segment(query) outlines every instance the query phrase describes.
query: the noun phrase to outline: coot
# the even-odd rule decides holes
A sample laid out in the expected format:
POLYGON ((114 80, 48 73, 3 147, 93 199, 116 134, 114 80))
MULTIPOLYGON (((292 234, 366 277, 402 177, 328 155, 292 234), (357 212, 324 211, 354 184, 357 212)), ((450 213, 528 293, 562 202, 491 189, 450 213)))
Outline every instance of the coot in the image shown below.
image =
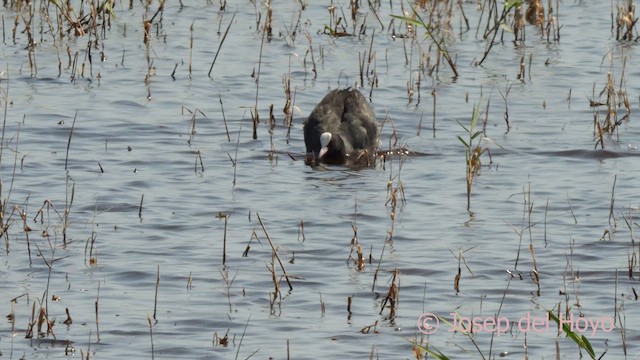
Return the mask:
POLYGON ((304 136, 307 153, 307 163, 314 163, 321 162, 331 164, 342 164, 356 162, 364 156, 368 159, 372 158, 377 147, 378 141, 378 126, 373 110, 365 98, 357 89, 336 89, 327 94, 314 109, 304 123, 304 136))

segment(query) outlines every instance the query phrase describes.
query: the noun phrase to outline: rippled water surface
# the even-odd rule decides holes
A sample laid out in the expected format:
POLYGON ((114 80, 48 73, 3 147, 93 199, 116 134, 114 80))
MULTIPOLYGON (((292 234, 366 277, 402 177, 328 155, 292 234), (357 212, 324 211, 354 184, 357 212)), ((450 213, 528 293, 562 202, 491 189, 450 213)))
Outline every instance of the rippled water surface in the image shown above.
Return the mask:
MULTIPOLYGON (((485 63, 476 66, 489 42, 482 38, 488 13, 475 0, 453 5, 450 27, 439 32, 457 66, 457 78, 421 28, 413 39, 404 23, 390 15, 410 14, 410 4, 397 1, 361 2, 353 22, 349 2, 322 1, 271 3, 271 37, 264 32, 270 6, 262 1, 228 2, 224 10, 218 1, 167 2, 155 18, 159 3, 115 1, 109 22, 99 15, 94 32, 90 21, 83 21, 84 35, 75 36, 69 22, 91 18, 90 3, 73 1, 69 19, 50 1, 6 2, 2 8, 3 40, 0 53, 3 124, 0 164, 3 245, 0 257, 0 357, 48 360, 90 354, 91 358, 273 359, 417 358, 414 342, 454 358, 576 358, 589 356, 546 319, 545 308, 573 317, 599 358, 638 358, 640 338, 638 218, 640 157, 638 42, 615 41, 609 2, 565 0, 553 12, 561 26, 559 43, 527 24, 525 42, 513 43, 513 32, 499 32, 485 63), (391 156, 370 169, 305 166, 302 127, 305 117, 331 88, 357 87, 370 99, 382 128, 382 149, 406 147, 409 156, 391 156), (616 91, 627 93, 632 114, 600 145, 594 138, 594 110, 588 100, 606 102, 607 73, 612 73, 616 91), (466 138, 475 104, 481 104, 477 130, 484 128, 482 166, 473 183, 468 212, 464 147, 457 137, 466 138), (507 319, 510 329, 498 332, 478 321, 470 337, 446 323, 461 319, 507 319), (286 82, 291 86, 292 124, 285 122, 286 82), (334 36, 327 30, 337 18, 351 36, 334 36), (367 263, 356 266, 355 236, 367 263), (423 325, 436 325, 424 312, 441 316, 440 327, 431 331, 423 325), (146 44, 142 20, 152 20, 146 44), (260 120, 253 135, 255 108, 260 120), (467 32, 461 9, 470 21, 467 32)), ((418 10, 422 17, 445 25, 446 12, 430 16, 431 10, 418 10)), ((617 108, 619 119, 627 113, 622 104, 617 108)))

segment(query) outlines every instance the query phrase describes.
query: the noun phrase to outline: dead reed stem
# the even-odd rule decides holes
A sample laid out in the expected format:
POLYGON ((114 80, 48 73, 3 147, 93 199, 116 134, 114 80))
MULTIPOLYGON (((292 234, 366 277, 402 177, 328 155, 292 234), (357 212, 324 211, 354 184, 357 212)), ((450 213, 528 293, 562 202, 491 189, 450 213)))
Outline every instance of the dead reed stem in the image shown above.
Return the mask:
MULTIPOLYGON (((7 78, 5 82, 6 83, 5 88, 2 92, 4 95, 4 103, 3 116, 2 133, 0 139, 0 145, 5 143, 5 136, 7 117, 8 113, 9 95, 10 84, 9 73, 9 68, 7 63, 5 74, 7 74, 7 78)), ((4 146, 0 146, 0 165, 2 165, 3 153, 4 146)), ((2 218, 0 214, 0 225, 2 222, 2 218)), ((4 14, 3 16, 3 23, 4 21, 4 14)), ((3 28, 4 30, 4 25, 3 28)))
POLYGON ((280 316, 276 314, 276 310, 280 308, 282 300, 282 293, 280 289, 280 282, 278 279, 275 267, 275 256, 272 250, 271 260, 268 266, 267 264, 267 269, 271 276, 271 278, 274 288, 273 293, 269 293, 270 297, 270 306, 271 316, 280 316), (274 307, 274 306, 279 299, 278 308, 274 307))
MULTIPOLYGON (((20 128, 20 124, 18 124, 18 128, 16 136, 16 142, 13 167, 11 180, 9 189, 6 197, 4 203, 1 202, 2 189, 2 182, 0 178, 0 229, 5 237, 6 242, 8 248, 9 237, 7 233, 8 229, 10 225, 10 222, 8 219, 5 224, 4 217, 12 192, 16 174, 17 168, 18 146, 19 142, 20 128)), ((4 135, 5 129, 3 124, 2 141, 4 141, 4 135)), ((5 124, 6 122, 6 114, 7 102, 5 102, 5 124)), ((28 247, 29 257, 31 266, 31 253, 28 247)), ((3 146, 4 142, 0 142, 0 153, 3 146)), ((27 244, 29 248, 28 236, 27 239, 27 244)), ((0 166, 1 164, 1 152, 0 154, 0 166)), ((9 215, 9 219, 12 217, 9 215)))
POLYGON ((544 218, 544 238, 545 248, 548 244, 547 237, 547 217, 549 205, 549 198, 547 198, 545 207, 544 218))
MULTIPOLYGON (((259 123, 258 101, 259 97, 259 87, 261 70, 263 50, 264 46, 265 38, 267 32, 263 28, 262 34, 259 55, 258 69, 256 75, 255 73, 256 79, 256 90, 255 105, 253 111, 252 117, 253 123, 253 139, 256 140, 257 138, 257 127, 259 123)), ((265 26, 266 28, 266 21, 265 26)))
POLYGON ((158 293, 158 292, 160 280, 160 275, 159 264, 157 267, 157 274, 155 290, 154 303, 154 305, 153 318, 156 324, 158 320, 156 316, 157 314, 158 293))
POLYGON ((612 186, 610 203, 609 212, 609 220, 608 218, 609 225, 615 227, 613 228, 617 228, 617 222, 614 215, 615 192, 615 188, 617 180, 617 174, 614 174, 614 181, 612 186), (613 225, 612 223, 613 220, 613 225))
MULTIPOLYGON (((482 57, 476 64, 478 66, 482 65, 482 64, 487 58, 495 42, 498 33, 502 28, 501 24, 506 23, 506 19, 511 9, 515 7, 515 3, 511 3, 509 8, 505 5, 499 18, 497 16, 497 2, 495 1, 490 2, 490 3, 494 9, 494 19, 496 18, 498 19, 493 22, 491 20, 491 15, 487 22, 487 29, 484 38, 486 39, 491 32, 492 34, 491 38, 488 42, 488 44, 482 57), (493 23, 494 26, 489 27, 493 23)), ((491 14, 491 10, 489 10, 489 14, 491 14)))
MULTIPOLYGON (((65 200, 66 201, 63 220, 63 226, 62 230, 63 240, 63 244, 66 245, 67 243, 67 231, 69 223, 69 217, 72 205, 74 200, 75 190, 75 181, 72 185, 70 199, 67 192, 65 200)), ((66 181, 69 182, 69 177, 67 177, 66 181)), ((68 184, 65 188, 68 189, 68 184)))
POLYGON ((223 243, 223 253, 222 264, 225 265, 226 263, 226 253, 227 233, 227 227, 229 216, 229 214, 221 211, 215 216, 219 219, 220 219, 224 218, 224 222, 223 243))
POLYGON ((437 93, 435 88, 434 87, 431 94, 433 98, 433 102, 432 121, 432 135, 434 139, 436 136, 436 118, 437 98, 437 93))
POLYGON ((304 226, 304 220, 302 219, 300 220, 299 232, 299 236, 300 238, 300 234, 302 238, 301 243, 304 243, 305 239, 304 226))
POLYGON ((194 172, 198 173, 197 172, 198 161, 200 163, 201 171, 202 172, 204 172, 204 167, 202 158, 200 150, 197 150, 196 155, 195 163, 194 168, 194 172))
POLYGON ((207 118, 206 114, 202 111, 200 109, 196 108, 192 111, 183 106, 182 108, 182 112, 183 114, 185 110, 188 112, 192 114, 191 119, 189 133, 189 138, 187 142, 190 146, 192 143, 193 139, 197 133, 196 128, 196 124, 197 114, 200 113, 206 120, 207 118))
MULTIPOLYGON (((248 318, 240 338, 236 353, 235 360, 238 360, 239 354, 246 331, 251 318, 251 313, 248 318)), ((245 359, 249 359, 251 356, 250 354, 250 356, 245 359)))
POLYGON ((381 268, 383 258, 387 243, 389 242, 385 241, 384 240, 383 245, 378 263, 378 265, 374 273, 373 281, 372 283, 372 287, 371 291, 374 292, 375 290, 376 283, 378 274, 381 268))
MULTIPOLYGON (((99 321, 99 301, 100 287, 100 283, 98 283, 97 296, 96 295, 95 308, 95 318, 96 328, 97 342, 100 343, 99 321)), ((67 310, 67 317, 68 315, 68 308, 67 310)), ((67 318, 70 319, 70 317, 67 318)))
POLYGON ((151 356, 152 360, 154 360, 155 359, 154 354, 154 350, 153 333, 152 329, 153 327, 152 320, 150 316, 148 314, 147 318, 149 327, 149 331, 151 346, 151 356))
POLYGON ((285 269, 283 263, 282 263, 270 237, 267 231, 259 214, 260 213, 256 213, 257 217, 265 235, 272 249, 273 254, 277 260, 283 273, 290 290, 294 290, 285 269))
MULTIPOLYGON (((507 280, 507 285, 502 295, 502 296, 498 310, 495 316, 495 318, 499 318, 502 309, 506 298, 511 281, 510 277, 508 281, 507 280)), ((495 356, 492 357, 492 352, 494 339, 496 334, 496 332, 492 332, 491 337, 489 349, 489 352, 487 358, 492 359, 490 358, 495 358, 495 356)), ((480 349, 474 340, 471 337, 473 343, 480 354, 482 354, 480 349)), ((484 360, 484 356, 482 356, 483 358, 484 360)), ((500 334, 497 335, 500 336, 500 334)))
POLYGON ((309 43, 309 48, 307 51, 303 60, 303 65, 305 69, 305 76, 306 74, 306 55, 310 53, 311 55, 312 68, 311 71, 313 72, 313 76, 312 80, 317 78, 317 69, 312 44, 312 39, 311 35, 307 32, 303 33, 307 39, 309 43))
POLYGON ((68 162, 70 146, 73 133, 77 116, 77 109, 76 111, 73 120, 71 129, 70 130, 69 136, 67 144, 65 159, 65 171, 67 171, 68 167, 68 162))
POLYGON ((142 213, 144 197, 144 194, 142 194, 139 206, 139 210, 138 215, 139 219, 142 219, 141 213, 142 213))
POLYGON ((231 161, 234 169, 233 174, 233 180, 232 184, 234 188, 236 184, 237 166, 237 159, 238 151, 240 140, 240 136, 242 128, 244 121, 241 121, 238 133, 235 150, 235 154, 233 159, 230 158, 232 157, 228 154, 231 161))
POLYGON ((225 129, 226 135, 229 143, 231 140, 229 132, 224 111, 223 101, 222 100, 220 92, 219 95, 219 100, 221 107, 221 112, 225 129))
POLYGON ((574 223, 577 224, 578 224, 578 222, 572 207, 571 200, 569 196, 569 193, 567 193, 567 200, 569 207, 569 209, 574 220, 574 223))
POLYGON ((231 278, 230 280, 228 271, 225 266, 224 270, 219 270, 220 273, 225 284, 226 293, 227 301, 228 299, 229 310, 229 314, 233 313, 232 312, 232 308, 231 297, 230 289, 233 283, 237 276, 238 272, 237 270, 236 273, 233 278, 231 278))
MULTIPOLYGON (((208 75, 210 78, 211 76, 212 70, 219 55, 223 44, 233 23, 235 16, 237 12, 237 8, 236 10, 233 14, 231 19, 219 44, 215 55, 209 70, 208 75)), ((226 126, 226 121, 225 124, 226 126)))
POLYGON ((188 73, 188 78, 192 80, 192 70, 193 50, 193 44, 194 42, 193 37, 194 25, 195 21, 193 21, 190 27, 189 49, 188 73))
POLYGON ((383 300, 381 304, 381 308, 379 314, 382 314, 388 303, 389 313, 389 317, 394 318, 397 307, 399 300, 400 280, 399 276, 400 272, 396 267, 392 273, 392 277, 390 281, 390 285, 387 294, 383 300))

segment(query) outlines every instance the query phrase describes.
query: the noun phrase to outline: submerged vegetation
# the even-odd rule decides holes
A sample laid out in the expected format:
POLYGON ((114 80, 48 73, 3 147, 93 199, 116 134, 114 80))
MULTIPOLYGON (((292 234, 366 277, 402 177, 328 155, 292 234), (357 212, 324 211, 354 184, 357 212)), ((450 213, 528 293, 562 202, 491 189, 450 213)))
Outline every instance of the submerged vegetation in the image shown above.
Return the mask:
POLYGON ((113 357, 120 345, 130 357, 176 356, 299 357, 301 344, 377 358, 405 357, 447 359, 454 357, 492 359, 518 350, 522 356, 612 358, 638 351, 626 332, 636 330, 639 272, 638 199, 616 197, 621 187, 633 195, 635 169, 625 169, 623 160, 637 157, 636 86, 629 81, 640 42, 634 0, 611 1, 611 27, 587 30, 610 37, 598 76, 577 66, 581 73, 568 76, 553 67, 578 47, 560 22, 576 24, 570 5, 558 0, 293 1, 285 4, 266 0, 234 4, 223 1, 8 0, 1 3, 3 68, 0 72, 0 236, 3 246, 1 273, 8 278, 0 302, 7 320, 0 330, 0 356, 29 358, 38 350, 84 358, 113 357), (358 88, 373 105, 380 121, 380 151, 361 168, 305 168, 300 120, 329 88, 358 88), (593 160, 593 173, 539 180, 560 170, 542 167, 562 157, 593 160), (562 86, 570 110, 572 92, 590 95, 567 120, 554 115, 560 102, 548 88, 562 86), (498 322, 507 316, 536 317, 557 324, 544 333, 522 330, 514 320, 503 330, 498 322), (569 136, 580 141, 559 149, 546 149, 542 138, 569 136), (578 88, 560 81, 588 76, 592 89, 578 88), (583 182, 595 177, 607 179, 595 194, 583 182), (595 320, 588 330, 562 320, 572 318, 595 320), (422 133, 424 116, 432 117, 430 137, 422 133), (309 332, 308 339, 287 338, 299 328, 309 332), (538 191, 532 181, 541 180, 548 186, 538 191), (624 181, 608 171, 627 172, 624 181), (184 349, 167 345, 181 342, 188 336, 184 349), (523 107, 537 108, 535 119, 523 107), (256 333, 273 335, 264 343, 256 333), (543 206, 534 195, 547 194, 543 206))

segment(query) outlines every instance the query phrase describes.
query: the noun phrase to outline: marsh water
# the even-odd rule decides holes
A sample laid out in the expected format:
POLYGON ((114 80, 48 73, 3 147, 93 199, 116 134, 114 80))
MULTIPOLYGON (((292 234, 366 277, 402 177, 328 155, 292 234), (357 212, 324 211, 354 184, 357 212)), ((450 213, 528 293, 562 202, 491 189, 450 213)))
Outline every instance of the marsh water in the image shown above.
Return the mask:
MULTIPOLYGON (((113 2, 113 14, 82 23, 85 34, 74 34, 73 25, 51 1, 6 2, 2 8, 3 40, 0 51, 3 128, 0 170, 3 231, 0 258, 0 352, 2 358, 51 359, 83 356, 92 358, 273 359, 416 358, 413 342, 453 358, 588 358, 588 354, 547 318, 545 308, 564 315, 604 359, 638 358, 640 339, 638 212, 640 70, 638 41, 617 41, 612 20, 618 10, 607 1, 564 0, 552 11, 560 25, 560 41, 527 24, 525 41, 513 43, 514 33, 501 29, 484 63, 477 65, 490 41, 483 39, 489 1, 467 1, 453 5, 450 25, 439 32, 460 74, 457 78, 420 27, 412 37, 405 23, 389 15, 411 14, 408 2, 361 2, 353 22, 350 3, 321 1, 270 3, 272 35, 265 34, 269 3, 245 1, 199 1, 168 2, 160 13, 158 2, 113 2), (304 165, 303 119, 331 88, 359 87, 370 101, 381 125, 381 149, 408 149, 408 155, 393 154, 369 169, 304 165), (617 93, 627 93, 632 113, 601 144, 594 138, 594 111, 589 101, 606 102, 607 73, 612 75, 617 93), (481 112, 475 129, 485 132, 473 142, 485 148, 467 207, 465 145, 475 104, 481 112), (286 83, 290 81, 292 122, 285 121, 286 83), (355 233, 366 263, 358 265, 353 247, 355 233), (491 318, 510 325, 497 332, 491 318), (435 324, 425 313, 441 317, 439 329, 435 324), (146 44, 143 22, 151 19, 146 44), (460 323, 473 326, 473 334, 466 334, 460 323), (255 108, 260 119, 252 136, 255 108), (461 8, 470 21, 467 31, 461 8)), ((91 18, 89 3, 72 1, 71 19, 91 18)), ((447 14, 418 10, 425 20, 447 14)), ((619 120, 628 112, 616 105, 619 120)))

